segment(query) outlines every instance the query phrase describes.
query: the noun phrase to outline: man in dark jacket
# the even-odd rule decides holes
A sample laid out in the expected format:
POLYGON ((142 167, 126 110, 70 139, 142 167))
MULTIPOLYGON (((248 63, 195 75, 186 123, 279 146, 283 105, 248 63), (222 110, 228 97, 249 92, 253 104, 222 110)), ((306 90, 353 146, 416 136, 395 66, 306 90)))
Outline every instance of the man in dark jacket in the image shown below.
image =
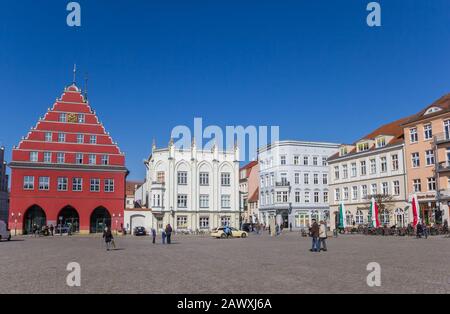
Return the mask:
POLYGON ((309 229, 310 235, 312 238, 312 247, 310 251, 313 252, 320 252, 319 241, 319 225, 318 225, 316 220, 314 219, 313 218, 311 227, 309 229))
POLYGON ((171 244, 171 235, 173 230, 172 229, 171 225, 169 223, 166 227, 165 232, 166 234, 167 244, 171 244))
POLYGON ((104 230, 103 235, 103 237, 105 241, 107 251, 111 250, 110 249, 111 242, 113 241, 113 236, 111 231, 110 228, 106 227, 104 230))

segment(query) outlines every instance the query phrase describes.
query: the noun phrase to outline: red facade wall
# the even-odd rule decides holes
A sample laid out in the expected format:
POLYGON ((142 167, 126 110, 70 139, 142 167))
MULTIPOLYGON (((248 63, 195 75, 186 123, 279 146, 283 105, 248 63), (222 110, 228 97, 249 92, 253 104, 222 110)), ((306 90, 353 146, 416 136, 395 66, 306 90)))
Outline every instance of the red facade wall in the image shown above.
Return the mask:
POLYGON ((123 221, 125 202, 125 184, 127 173, 125 166, 125 157, 101 124, 96 115, 77 87, 73 85, 65 89, 62 96, 46 114, 12 152, 11 171, 10 217, 9 222, 11 229, 21 231, 25 226, 25 218, 29 209, 34 206, 39 206, 45 213, 47 225, 58 223, 58 218, 62 209, 68 206, 76 210, 79 216, 79 232, 88 233, 90 229, 91 217, 94 210, 100 207, 106 209, 110 216, 112 229, 120 228, 123 221), (85 114, 85 121, 80 123, 72 121, 60 122, 59 117, 61 113, 73 115, 85 114), (39 190, 39 177, 48 177, 50 181, 49 191, 39 190), (68 179, 67 191, 57 191, 57 181, 60 176, 68 179), (82 191, 72 191, 72 178, 83 178, 82 191), (90 179, 100 179, 100 192, 90 192, 90 179), (31 191, 24 188, 24 180, 26 176, 34 176, 34 187, 31 191), (104 183, 106 179, 114 179, 114 192, 105 191, 104 183), (65 153, 65 163, 56 164, 57 153, 65 153), (76 164, 75 157, 76 153, 83 153, 83 164, 76 164), (44 152, 52 152, 52 160, 48 163, 44 163, 44 152), (97 156, 95 165, 89 164, 88 159, 89 153, 97 156), (66 139, 63 143, 57 141, 58 133, 65 133, 66 139), (48 132, 52 132, 52 141, 46 143, 44 135, 48 132), (77 134, 84 134, 84 143, 76 143, 77 134), (89 137, 94 134, 97 138, 97 144, 89 144, 89 137), (110 162, 104 166, 101 161, 103 155, 107 155, 110 162), (38 154, 38 161, 30 160, 31 151, 38 154))

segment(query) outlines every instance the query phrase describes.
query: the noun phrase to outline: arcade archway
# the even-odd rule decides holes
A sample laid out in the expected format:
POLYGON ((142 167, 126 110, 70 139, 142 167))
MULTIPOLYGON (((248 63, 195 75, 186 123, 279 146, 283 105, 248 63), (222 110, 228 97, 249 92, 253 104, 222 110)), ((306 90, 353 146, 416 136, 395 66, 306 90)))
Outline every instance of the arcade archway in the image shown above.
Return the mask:
POLYGON ((46 226, 47 220, 47 219, 46 215, 44 211, 41 207, 37 205, 33 205, 26 211, 24 216, 23 233, 26 234, 32 234, 34 229, 41 230, 43 226, 46 226))
POLYGON ((108 210, 104 207, 97 207, 92 213, 90 219, 90 233, 101 233, 104 231, 105 227, 107 227, 111 228, 111 216, 108 210))
POLYGON ((79 232, 79 215, 75 208, 71 206, 66 206, 60 211, 57 217, 58 219, 58 224, 61 223, 64 228, 71 228, 71 232, 75 233, 79 232))

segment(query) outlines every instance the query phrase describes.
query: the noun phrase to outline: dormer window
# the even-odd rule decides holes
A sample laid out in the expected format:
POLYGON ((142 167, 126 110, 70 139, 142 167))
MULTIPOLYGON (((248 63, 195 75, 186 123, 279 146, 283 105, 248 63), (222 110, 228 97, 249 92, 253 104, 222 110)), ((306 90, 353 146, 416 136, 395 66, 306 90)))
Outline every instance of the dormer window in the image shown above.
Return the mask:
POLYGON ((377 148, 381 148, 385 146, 386 146, 386 138, 384 137, 379 137, 381 138, 377 138, 376 142, 376 146, 377 148))
POLYGON ((348 152, 347 147, 341 147, 340 150, 340 155, 343 156, 347 154, 348 152))
POLYGON ((442 110, 441 108, 437 107, 432 107, 430 108, 426 111, 424 115, 426 115, 434 113, 442 110))
POLYGON ((369 150, 369 143, 367 142, 357 143, 357 148, 358 152, 361 152, 369 150))

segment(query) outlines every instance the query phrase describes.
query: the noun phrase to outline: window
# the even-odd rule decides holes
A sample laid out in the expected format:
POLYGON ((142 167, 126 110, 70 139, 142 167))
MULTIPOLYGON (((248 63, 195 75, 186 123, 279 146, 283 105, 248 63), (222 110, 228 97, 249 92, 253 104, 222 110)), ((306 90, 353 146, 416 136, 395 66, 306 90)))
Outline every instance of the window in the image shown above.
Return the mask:
POLYGON ((295 173, 294 176, 294 180, 295 184, 300 184, 300 173, 295 173))
POLYGON ((97 144, 97 136, 93 135, 92 136, 91 134, 89 143, 92 144, 97 144))
POLYGON ((427 150, 426 153, 426 165, 434 165, 435 161, 434 151, 432 150, 427 150))
POLYGON ((300 203, 301 200, 300 195, 300 191, 295 191, 295 203, 300 203))
POLYGON ((222 216, 221 219, 221 225, 222 227, 229 226, 230 226, 231 218, 227 216, 222 216))
POLYGON ((393 181, 393 191, 395 196, 396 196, 400 195, 400 182, 396 180, 397 181, 393 181))
POLYGON ((85 123, 85 115, 83 114, 78 114, 78 123, 85 123))
POLYGON ((428 124, 424 126, 424 139, 427 140, 432 139, 433 134, 432 133, 432 125, 430 124, 428 124))
POLYGON ((377 139, 376 142, 376 146, 377 148, 381 148, 385 146, 386 146, 386 139, 383 137, 381 137, 377 139))
POLYGON ((295 165, 299 165, 299 156, 294 156, 293 163, 295 165))
POLYGON ((429 177, 431 178, 427 178, 428 184, 428 191, 435 191, 436 189, 436 179, 433 177, 429 177))
POLYGON ((360 164, 361 175, 364 176, 367 174, 366 161, 361 161, 360 164))
POLYGON ((419 154, 417 151, 416 153, 412 153, 412 167, 415 168, 420 167, 420 161, 419 154))
POLYGON ((368 194, 368 190, 367 185, 362 185, 361 188, 361 198, 363 199, 367 199, 368 194))
POLYGON ((160 207, 161 205, 161 195, 159 194, 153 194, 153 206, 156 207, 160 207))
POLYGON ((288 193, 287 191, 283 191, 282 194, 282 201, 283 203, 287 203, 288 201, 288 193))
MULTIPOLYGON (((202 186, 208 186, 209 184, 209 173, 205 172, 200 172, 199 177, 200 181, 199 179, 199 184, 202 186)), ((264 179, 263 177, 262 179, 264 179)))
POLYGON ((306 173, 304 175, 304 184, 308 185, 309 183, 309 175, 310 174, 306 173))
POLYGON ((319 203, 319 192, 315 191, 317 192, 314 192, 314 203, 319 203))
POLYGON ((231 208, 231 196, 229 195, 221 195, 221 208, 226 208, 224 209, 231 208))
POLYGON ((338 180, 339 178, 339 166, 335 166, 334 168, 335 180, 338 180))
POLYGON ((200 200, 200 208, 209 208, 209 195, 200 195, 199 202, 200 200))
POLYGON ((100 179, 93 178, 95 179, 90 179, 90 191, 93 192, 100 192, 100 179))
POLYGON ((340 190, 341 189, 337 188, 335 190, 335 201, 340 201, 340 190))
POLYGON ((322 166, 327 166, 327 157, 322 157, 322 166))
POLYGON ((381 172, 387 172, 387 159, 384 155, 382 158, 381 156, 381 172))
POLYGON ((417 128, 411 128, 410 131, 410 141, 411 143, 415 143, 419 141, 418 140, 417 128))
POLYGON ((389 195, 389 191, 388 184, 387 182, 383 182, 382 185, 382 194, 385 195, 389 195))
POLYGON ((304 194, 304 203, 310 203, 310 193, 309 191, 305 191, 304 194))
POLYGON ((380 217, 380 223, 383 225, 388 225, 390 221, 389 213, 388 210, 384 209, 385 210, 381 210, 380 217))
POLYGON ((304 160, 303 163, 306 167, 309 163, 309 157, 308 156, 304 156, 304 160))
POLYGON ((165 172, 163 171, 158 171, 157 174, 157 183, 161 184, 165 183, 165 172))
POLYGON ((50 132, 46 132, 45 135, 45 141, 48 142, 52 142, 52 133, 50 132))
POLYGON ((421 192, 421 180, 419 179, 414 179, 413 182, 413 186, 414 192, 421 192))
POLYGON ((58 133, 58 142, 65 142, 66 140, 66 134, 64 133, 58 133))
POLYGON ((265 181, 264 177, 261 177, 260 180, 261 184, 260 182, 261 187, 265 187, 265 181))
POLYGON ((357 144, 357 151, 360 152, 369 150, 369 143, 367 142, 363 142, 365 143, 361 143, 357 144))
POLYGON ((371 184, 371 193, 372 197, 373 195, 377 195, 378 191, 377 189, 377 185, 378 184, 375 183, 371 184))
POLYGON ((314 156, 313 159, 313 166, 318 166, 318 157, 314 156))
POLYGON ((50 178, 48 177, 39 177, 39 190, 44 191, 48 191, 50 187, 50 178))
POLYGON ((57 180, 57 190, 60 191, 67 191, 68 189, 68 178, 66 177, 58 177, 57 180))
POLYGON ((187 221, 188 217, 186 216, 177 216, 177 229, 187 229, 187 221))
POLYGON ((92 154, 89 154, 88 159, 89 166, 90 165, 95 165, 96 163, 96 155, 92 154))
POLYGON ((114 179, 105 179, 104 184, 104 191, 107 192, 114 192, 114 179))
POLYGON ((353 224, 353 216, 350 211, 346 211, 346 217, 347 225, 349 225, 353 224))
POLYGON ((80 192, 82 191, 83 179, 81 178, 73 178, 72 181, 72 191, 76 192, 80 192))
POLYGON ((81 153, 77 153, 76 156, 75 160, 76 164, 83 164, 83 154, 81 153))
POLYGON ((356 177, 357 175, 357 165, 356 163, 352 163, 351 166, 351 175, 352 177, 356 177))
POLYGON ((322 177, 322 183, 325 185, 329 184, 328 183, 328 174, 323 174, 322 177))
POLYGON ((348 167, 347 165, 343 165, 343 179, 347 179, 348 177, 348 167))
POLYGON ((209 217, 200 217, 199 220, 200 229, 209 229, 209 217))
POLYGON ((393 171, 397 171, 399 168, 399 163, 398 156, 399 155, 395 154, 391 156, 392 164, 392 169, 393 171))
POLYGON ((43 161, 45 163, 51 163, 52 161, 52 153, 50 152, 44 152, 44 156, 43 161))
POLYGON ((313 184, 317 185, 318 183, 319 185, 319 175, 317 174, 313 174, 313 184))
POLYGON ((324 191, 323 194, 323 199, 324 203, 328 203, 329 199, 328 195, 328 191, 324 191))
POLYGON ((183 194, 178 194, 177 199, 177 207, 180 208, 187 208, 187 195, 183 194))
POLYGON ((30 162, 38 162, 38 152, 30 152, 30 162))
POLYGON ((59 116, 59 122, 67 122, 67 117, 66 113, 60 113, 59 116))
POLYGON ((24 179, 23 189, 26 190, 34 190, 34 176, 25 176, 24 179))
POLYGON ((375 159, 372 159, 370 160, 371 174, 376 174, 376 161, 375 159))
POLYGON ((187 172, 185 171, 179 171, 177 174, 177 181, 178 185, 187 185, 187 172))
MULTIPOLYGON (((231 186, 231 174, 229 173, 221 173, 221 185, 224 186, 231 186)), ((269 179, 267 176, 267 184, 269 180, 269 179)))
POLYGON ((83 144, 84 142, 84 138, 83 134, 77 134, 77 143, 79 144, 83 144))
POLYGON ((343 190, 343 200, 345 200, 345 201, 349 199, 349 189, 348 187, 344 187, 343 190))
POLYGON ((284 156, 280 156, 280 164, 282 165, 286 165, 286 156, 282 155, 284 156))
POLYGON ((361 210, 357 210, 355 217, 355 223, 358 225, 363 225, 364 223, 364 215, 362 211, 361 210))
POLYGON ((108 165, 109 163, 109 156, 107 155, 102 155, 101 162, 102 165, 108 165))
POLYGON ((352 200, 357 200, 358 198, 358 188, 357 186, 353 186, 352 189, 352 200))
POLYGON ((65 163, 65 154, 63 153, 57 153, 57 163, 61 164, 64 163, 65 163))

